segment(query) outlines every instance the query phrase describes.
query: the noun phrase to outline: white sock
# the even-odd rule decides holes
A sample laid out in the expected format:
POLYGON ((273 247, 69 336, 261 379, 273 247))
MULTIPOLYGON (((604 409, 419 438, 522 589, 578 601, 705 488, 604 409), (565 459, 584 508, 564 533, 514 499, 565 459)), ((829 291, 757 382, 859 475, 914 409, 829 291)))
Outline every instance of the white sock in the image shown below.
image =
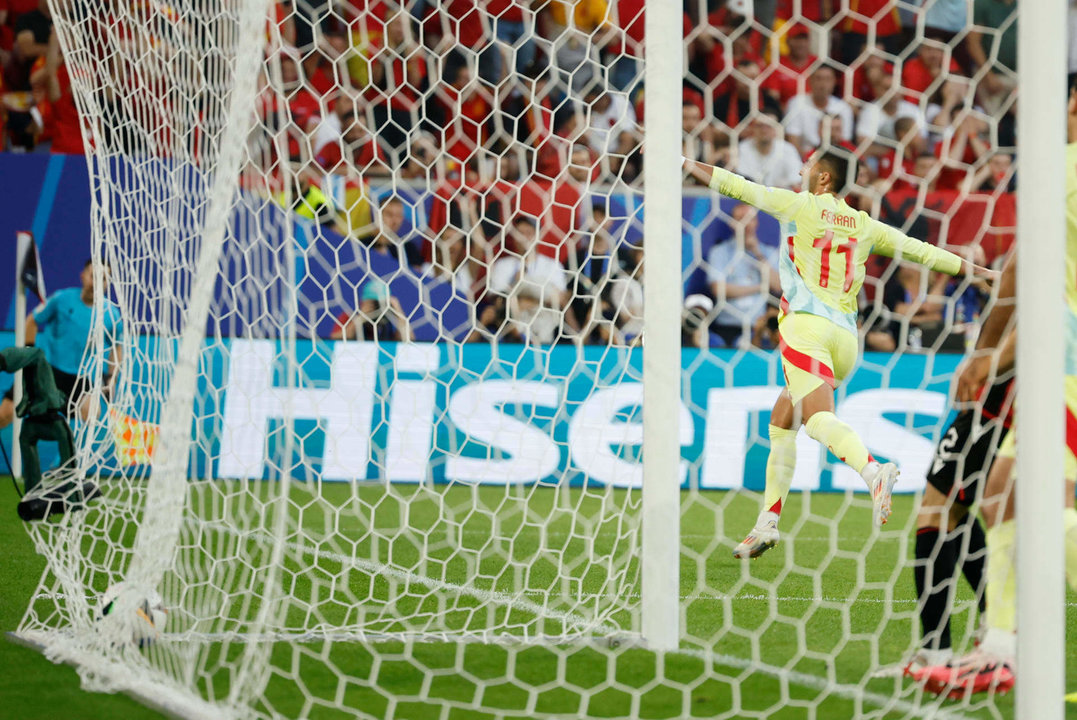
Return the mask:
POLYGON ((877 461, 871 460, 864 467, 860 474, 863 479, 870 489, 872 481, 881 466, 877 461))
POLYGON ((1009 664, 1012 669, 1016 653, 1016 633, 1008 631, 989 627, 986 632, 979 648, 983 652, 998 658, 1009 664))
POLYGON ((779 520, 779 515, 771 511, 764 510, 759 513, 757 520, 756 527, 765 527, 768 523, 773 522, 776 526, 779 520))

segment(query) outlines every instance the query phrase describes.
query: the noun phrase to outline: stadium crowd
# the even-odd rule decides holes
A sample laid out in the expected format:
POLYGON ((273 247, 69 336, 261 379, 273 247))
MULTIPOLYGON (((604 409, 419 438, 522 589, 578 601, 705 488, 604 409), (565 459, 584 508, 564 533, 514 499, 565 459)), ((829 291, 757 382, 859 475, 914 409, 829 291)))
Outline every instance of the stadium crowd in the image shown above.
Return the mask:
MULTIPOLYGON (((278 0, 275 23, 267 23, 269 68, 258 105, 266 153, 274 153, 274 131, 286 128, 293 210, 397 258, 418 274, 450 282, 474 307, 475 338, 634 344, 642 326, 643 258, 637 218, 614 217, 611 196, 640 192, 642 166, 644 1, 640 0, 410 0, 278 0), (424 189, 417 206, 394 190, 405 185, 424 189)), ((758 0, 684 0, 683 29, 686 64, 682 106, 684 154, 770 185, 799 188, 803 158, 821 143, 842 144, 861 160, 852 203, 922 239, 964 245, 980 260, 993 261, 1012 237, 1017 0, 919 0, 899 6, 890 0, 758 0)), ((0 60, 3 66, 2 138, 6 150, 78 153, 84 150, 72 88, 46 0, 0 0, 0 60)), ((774 239, 758 237, 754 213, 738 206, 720 214, 724 226, 714 247, 697 244, 696 267, 707 282, 691 293, 683 314, 685 343, 714 346, 767 346, 773 342, 778 288, 774 239)), ((981 310, 977 291, 955 283, 895 264, 879 263, 863 300, 866 343, 871 349, 965 348, 961 327, 981 310)), ((147 0, 131 0, 104 24, 169 10, 147 0)), ((377 288, 363 296, 386 317, 404 316, 377 288)), ((337 335, 363 333, 352 309, 341 307, 337 335)), ((120 128, 125 98, 116 97, 105 113, 120 128)), ((268 191, 284 196, 279 180, 270 177, 268 191)), ((388 336, 407 337, 407 329, 396 327, 388 336)))

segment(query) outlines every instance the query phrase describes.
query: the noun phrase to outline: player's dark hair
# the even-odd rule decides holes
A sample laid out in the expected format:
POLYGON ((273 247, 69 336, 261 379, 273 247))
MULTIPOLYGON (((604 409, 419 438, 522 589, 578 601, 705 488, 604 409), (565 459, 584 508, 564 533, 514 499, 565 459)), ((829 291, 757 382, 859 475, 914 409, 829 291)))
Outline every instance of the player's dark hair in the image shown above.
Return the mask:
POLYGON ((849 180, 857 177, 857 161, 854 155, 843 148, 831 146, 820 150, 817 162, 822 163, 826 170, 831 176, 830 191, 839 196, 847 192, 849 180))

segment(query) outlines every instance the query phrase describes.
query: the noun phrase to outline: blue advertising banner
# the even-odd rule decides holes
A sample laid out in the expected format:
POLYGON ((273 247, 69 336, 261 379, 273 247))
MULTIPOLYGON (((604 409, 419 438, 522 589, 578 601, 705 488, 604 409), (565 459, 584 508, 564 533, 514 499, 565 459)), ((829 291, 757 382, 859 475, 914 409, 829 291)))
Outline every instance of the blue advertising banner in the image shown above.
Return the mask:
MULTIPOLYGON (((518 345, 333 342, 300 340, 297 346, 298 375, 289 380, 279 341, 224 339, 205 345, 192 429, 191 460, 195 476, 205 478, 275 478, 286 467, 299 480, 352 481, 583 484, 641 487, 641 351, 595 347, 536 348, 518 345), (295 417, 290 427, 282 419, 288 406, 295 417)), ((767 421, 781 381, 777 355, 770 352, 703 351, 684 349, 680 427, 683 461, 678 482, 685 487, 762 489, 765 471, 767 421)), ((868 354, 842 389, 836 413, 858 431, 876 457, 897 462, 902 470, 899 491, 920 490, 948 412, 946 392, 959 356, 868 354)), ((860 477, 825 452, 801 432, 794 490, 864 490, 860 477)), ((118 409, 141 421, 156 422, 159 409, 145 389, 159 368, 133 360, 124 366, 138 388, 134 406, 118 409)), ((156 358, 162 349, 154 338, 142 338, 140 351, 128 357, 156 358)), ((109 457, 110 435, 101 433, 102 456, 109 457)), ((0 333, 0 345, 11 343, 11 333, 0 333)), ((7 374, 0 378, 0 389, 11 383, 7 374)))

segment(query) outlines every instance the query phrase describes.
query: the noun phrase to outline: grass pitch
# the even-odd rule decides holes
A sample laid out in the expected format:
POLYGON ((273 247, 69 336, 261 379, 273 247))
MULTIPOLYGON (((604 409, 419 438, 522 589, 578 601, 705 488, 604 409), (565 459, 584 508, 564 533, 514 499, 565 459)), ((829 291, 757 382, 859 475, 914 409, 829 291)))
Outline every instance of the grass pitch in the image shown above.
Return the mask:
MULTIPOLYGON (((442 642, 382 642, 374 646, 337 642, 274 643, 271 659, 274 671, 261 709, 289 717, 340 718, 335 702, 372 717, 420 718, 557 717, 753 717, 789 720, 804 718, 1013 718, 1013 698, 978 696, 967 701, 939 703, 903 680, 870 678, 875 667, 897 662, 911 649, 917 633, 909 538, 914 497, 899 496, 887 532, 873 533, 866 499, 839 494, 794 495, 785 514, 783 543, 759 559, 745 564, 730 557, 732 546, 749 529, 758 507, 755 494, 708 492, 683 495, 681 597, 685 652, 661 656, 643 649, 575 646, 510 648, 494 644, 442 642)), ((603 558, 614 544, 613 528, 593 524, 594 543, 576 548, 571 516, 563 514, 541 528, 523 515, 506 517, 501 502, 509 490, 483 487, 439 489, 445 506, 463 508, 474 498, 495 513, 470 515, 456 529, 472 538, 470 550, 490 548, 490 517, 497 517, 498 534, 512 537, 512 545, 482 557, 483 592, 498 593, 520 584, 520 574, 503 572, 496 560, 508 556, 527 570, 522 583, 537 592, 551 588, 557 570, 531 559, 560 532, 564 558, 588 552, 603 558)), ((0 676, 1 718, 146 718, 159 716, 129 698, 81 692, 76 673, 24 648, 0 642, 0 663, 10 670, 0 676)), ((348 572, 349 584, 364 586, 368 600, 385 603, 384 630, 393 632, 396 618, 453 610, 462 631, 490 621, 511 623, 519 608, 489 610, 482 597, 441 597, 429 588, 396 598, 377 571, 361 564, 348 572)), ((0 524, 7 560, 0 570, 4 589, 0 625, 6 631, 15 629, 44 569, 19 521, 11 511, 0 524)), ((358 495, 372 510, 348 551, 357 558, 408 566, 419 551, 414 542, 379 542, 376 537, 400 528, 400 505, 379 500, 380 487, 360 487, 358 495)), ((286 573, 298 597, 319 584, 318 573, 338 574, 348 561, 337 542, 332 552, 290 557, 286 573)), ((467 583, 467 566, 452 546, 432 543, 422 552, 443 562, 442 581, 467 583)), ((408 526, 426 528, 426 538, 441 537, 435 504, 416 502, 409 507, 408 526)), ((963 643, 974 622, 969 616, 970 594, 962 581, 954 621, 955 643, 963 643)), ((588 575, 585 564, 566 573, 578 580, 582 593, 602 604, 606 578, 588 575)), ((326 514, 310 504, 295 521, 313 535, 327 527, 326 514)), ((553 490, 538 488, 529 497, 541 516, 556 503, 553 490)), ((1068 646, 1068 689, 1077 689, 1077 644, 1068 646)), ((323 498, 347 504, 349 487, 324 485, 323 498)), ((1067 610, 1067 630, 1077 625, 1077 608, 1071 593, 1067 610)), ((325 619, 346 624, 352 609, 336 601, 338 616, 325 619)), ((3 479, 0 502, 16 502, 9 480, 3 479)), ((631 619, 614 611, 606 621, 627 626, 631 619)), ((208 650, 225 658, 238 649, 221 645, 208 650)), ((624 588, 630 607, 639 583, 624 588)), ((579 514, 589 513, 584 502, 573 509, 579 514)), ((1071 705, 1067 717, 1077 718, 1077 705, 1071 705)), ((634 577, 633 558, 624 569, 634 577)))

